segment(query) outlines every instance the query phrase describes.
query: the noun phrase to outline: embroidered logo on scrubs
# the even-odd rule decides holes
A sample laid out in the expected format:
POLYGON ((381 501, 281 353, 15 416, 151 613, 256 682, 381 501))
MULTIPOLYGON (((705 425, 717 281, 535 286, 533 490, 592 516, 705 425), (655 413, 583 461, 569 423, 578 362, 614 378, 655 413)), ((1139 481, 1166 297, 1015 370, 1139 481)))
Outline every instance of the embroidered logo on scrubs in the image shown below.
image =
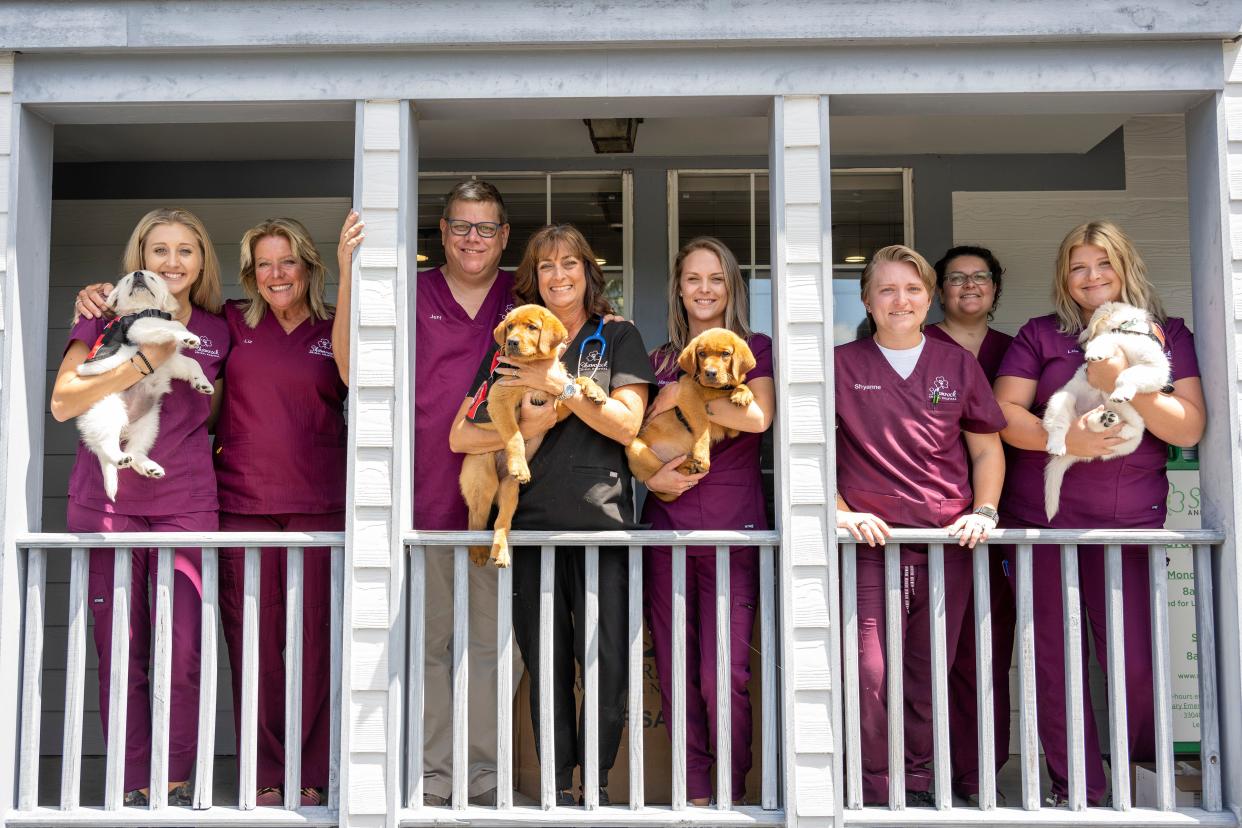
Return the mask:
POLYGON ((194 351, 205 356, 216 358, 220 356, 219 350, 215 348, 213 340, 206 336, 200 336, 200 346, 194 351))
POLYGON ((321 338, 309 348, 308 353, 313 355, 317 355, 331 358, 334 357, 331 341, 326 338, 321 338))
POLYGON ((933 406, 938 405, 943 401, 957 401, 958 393, 956 389, 950 389, 948 381, 942 376, 937 376, 929 390, 929 399, 933 406))

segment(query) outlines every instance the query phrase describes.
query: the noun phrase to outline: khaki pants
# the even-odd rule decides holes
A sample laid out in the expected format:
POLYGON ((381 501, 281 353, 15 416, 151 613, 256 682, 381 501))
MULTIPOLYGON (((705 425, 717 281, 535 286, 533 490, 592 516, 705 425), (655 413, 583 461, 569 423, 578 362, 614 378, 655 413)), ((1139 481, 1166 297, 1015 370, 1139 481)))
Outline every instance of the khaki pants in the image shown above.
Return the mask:
MULTIPOLYGON (((452 721, 454 701, 452 679, 454 553, 452 549, 428 549, 426 553, 426 626, 424 668, 424 793, 449 798, 452 790, 452 721)), ((468 794, 473 797, 496 788, 497 704, 498 649, 496 640, 497 570, 491 566, 479 567, 469 564, 469 595, 468 698, 456 702, 468 706, 468 794)), ((512 646, 513 688, 515 692, 523 669, 518 647, 512 646)))

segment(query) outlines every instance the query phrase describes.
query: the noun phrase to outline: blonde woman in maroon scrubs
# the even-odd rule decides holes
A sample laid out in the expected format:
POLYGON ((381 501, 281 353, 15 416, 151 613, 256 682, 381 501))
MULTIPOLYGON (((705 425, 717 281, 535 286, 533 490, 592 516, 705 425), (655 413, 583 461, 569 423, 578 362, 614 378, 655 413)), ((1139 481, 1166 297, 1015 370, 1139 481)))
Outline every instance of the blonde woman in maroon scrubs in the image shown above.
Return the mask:
MULTIPOLYGON (((955 652, 970 588, 971 562, 965 548, 984 540, 996 524, 996 507, 1004 475, 1004 457, 998 433, 1006 424, 978 362, 964 349, 923 335, 922 328, 936 284, 931 266, 912 249, 897 244, 877 251, 862 275, 861 293, 876 335, 837 347, 834 352, 837 436, 837 525, 868 545, 883 545, 891 527, 943 528, 959 538, 961 547, 945 550, 945 623, 947 652, 955 652)), ((930 619, 927 554, 924 547, 901 547, 905 612, 903 616, 906 774, 907 805, 933 806, 931 694, 930 619)), ((864 799, 869 803, 886 802, 888 782, 884 555, 881 550, 861 547, 857 562, 860 710, 848 712, 861 720, 864 799)))
MULTIPOLYGON (((653 529, 764 529, 768 527, 759 454, 762 433, 770 427, 776 408, 770 337, 749 330, 746 285, 735 257, 719 239, 701 236, 686 243, 676 255, 668 295, 669 341, 651 353, 651 364, 661 388, 648 417, 674 406, 680 370, 676 359, 690 339, 711 328, 727 328, 747 340, 757 363, 745 378, 756 400, 743 410, 722 400, 709 406, 709 418, 742 433, 713 446, 710 472, 686 476, 675 469, 685 457, 674 458, 646 482, 647 489, 679 496, 669 503, 652 496, 646 499, 641 519, 653 529)), ((715 547, 690 547, 687 551, 686 639, 687 647, 687 794, 692 804, 708 805, 712 794, 712 744, 716 742, 716 626, 713 608, 716 594, 715 547)), ((732 790, 735 801, 744 801, 746 777, 751 765, 752 710, 747 688, 750 677, 750 643, 759 592, 758 554, 755 546, 731 549, 730 565, 731 697, 732 790)), ((665 724, 672 729, 672 555, 668 547, 648 547, 644 563, 644 602, 655 655, 665 724)))
MULTIPOLYGON (((346 426, 344 411, 347 388, 340 375, 331 343, 334 309, 325 302, 326 268, 306 228, 294 219, 278 218, 262 222, 245 232, 240 245, 240 281, 247 299, 227 301, 224 312, 234 343, 225 368, 225 400, 216 429, 215 462, 220 495, 222 532, 339 531, 344 529, 346 426)), ((328 780, 330 657, 330 550, 319 546, 304 550, 303 612, 301 805, 322 805, 328 780)), ((259 618, 259 668, 257 805, 279 805, 284 801, 285 643, 286 549, 266 548, 261 551, 259 618)), ((244 550, 222 549, 220 561, 220 597, 222 621, 232 669, 235 723, 240 734, 244 550)))
MULTIPOLYGON (((1003 267, 991 250, 976 246, 954 246, 933 266, 936 274, 937 294, 944 312, 944 321, 924 327, 925 336, 966 348, 978 361, 989 383, 993 383, 1012 337, 989 326, 1002 290, 1003 267)), ((949 711, 954 793, 967 798, 978 795, 976 643, 971 622, 974 615, 973 596, 965 608, 964 626, 956 653, 949 656, 949 711)), ((1008 759, 1010 722, 1009 681, 1016 611, 1002 548, 990 551, 990 579, 994 704, 995 761, 998 772, 1008 759)))

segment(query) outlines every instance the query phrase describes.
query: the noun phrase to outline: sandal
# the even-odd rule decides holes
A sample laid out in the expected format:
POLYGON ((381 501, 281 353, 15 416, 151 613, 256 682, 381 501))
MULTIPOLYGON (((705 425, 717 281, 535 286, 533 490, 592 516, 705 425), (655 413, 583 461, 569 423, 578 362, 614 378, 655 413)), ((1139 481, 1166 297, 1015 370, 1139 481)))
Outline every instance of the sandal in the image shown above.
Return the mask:
POLYGON ((280 806, 284 804, 284 797, 280 788, 270 786, 257 789, 255 802, 256 806, 280 806))
POLYGON ((300 804, 303 806, 322 806, 326 804, 326 798, 324 789, 316 787, 303 787, 300 791, 300 804))

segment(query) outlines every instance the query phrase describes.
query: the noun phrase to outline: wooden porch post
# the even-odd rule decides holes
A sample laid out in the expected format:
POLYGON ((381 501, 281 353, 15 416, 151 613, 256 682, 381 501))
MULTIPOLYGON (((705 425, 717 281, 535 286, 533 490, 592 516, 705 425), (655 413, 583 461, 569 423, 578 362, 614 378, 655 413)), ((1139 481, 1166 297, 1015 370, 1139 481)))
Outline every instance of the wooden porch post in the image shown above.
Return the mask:
POLYGON ((409 101, 368 100, 357 103, 354 202, 366 221, 366 240, 354 260, 352 290, 349 464, 346 537, 342 704, 340 744, 340 826, 395 826, 400 785, 401 723, 405 638, 401 601, 404 571, 401 530, 410 523, 409 428, 407 337, 407 272, 415 264, 417 163, 413 111, 409 101))
POLYGON ((0 675, 0 775, 0 814, 15 805, 14 764, 20 739, 18 710, 22 676, 12 666, 20 663, 24 569, 15 550, 15 535, 39 529, 41 516, 45 367, 51 210, 52 128, 48 122, 13 102, 13 52, 0 53, 0 191, 0 478, 0 664, 7 665, 0 675))
POLYGON ((780 471, 777 477, 777 508, 781 538, 780 558, 782 662, 785 668, 781 703, 784 768, 784 806, 789 826, 839 824, 841 809, 839 650, 839 606, 835 522, 835 449, 833 424, 830 175, 827 96, 787 96, 774 99, 770 153, 772 268, 778 397, 784 407, 775 421, 780 471))
POLYGON ((1237 478, 1237 459, 1242 451, 1242 376, 1239 372, 1239 350, 1242 346, 1242 54, 1237 43, 1225 43, 1224 58, 1225 92, 1213 94, 1186 114, 1187 171, 1191 265, 1196 335, 1209 422, 1199 450, 1203 526, 1223 528, 1227 534, 1213 572, 1216 604, 1215 640, 1218 659, 1217 691, 1224 807, 1237 813, 1242 806, 1239 770, 1242 766, 1242 716, 1235 702, 1242 690, 1242 549, 1237 536, 1242 523, 1242 491, 1237 478))

